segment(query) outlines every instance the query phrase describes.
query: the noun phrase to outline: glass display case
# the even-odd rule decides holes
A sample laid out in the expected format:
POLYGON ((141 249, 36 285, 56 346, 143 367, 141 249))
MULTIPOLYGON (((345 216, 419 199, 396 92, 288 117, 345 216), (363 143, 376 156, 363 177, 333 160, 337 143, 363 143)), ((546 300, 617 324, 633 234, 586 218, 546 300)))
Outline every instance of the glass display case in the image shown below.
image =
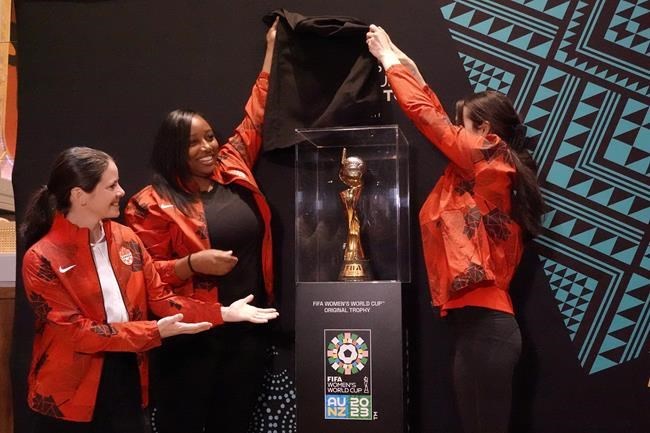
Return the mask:
POLYGON ((304 139, 296 148, 296 234, 296 282, 371 281, 410 282, 409 181, 408 143, 396 124, 376 127, 358 127, 303 129, 295 130, 304 139))

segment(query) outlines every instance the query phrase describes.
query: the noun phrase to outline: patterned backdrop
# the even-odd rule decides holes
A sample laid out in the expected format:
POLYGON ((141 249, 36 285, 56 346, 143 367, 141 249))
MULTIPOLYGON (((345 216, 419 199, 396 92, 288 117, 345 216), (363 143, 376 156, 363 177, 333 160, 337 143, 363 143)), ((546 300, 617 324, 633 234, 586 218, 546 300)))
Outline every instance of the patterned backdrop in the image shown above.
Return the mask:
POLYGON ((529 135, 537 140, 534 156, 538 164, 548 212, 545 216, 545 233, 537 241, 539 255, 567 331, 575 347, 581 364, 589 374, 615 367, 638 357, 647 341, 650 328, 650 256, 648 224, 650 220, 650 133, 649 86, 650 2, 646 0, 614 1, 515 0, 511 1, 440 1, 440 7, 474 91, 493 89, 509 94, 525 118, 529 135))

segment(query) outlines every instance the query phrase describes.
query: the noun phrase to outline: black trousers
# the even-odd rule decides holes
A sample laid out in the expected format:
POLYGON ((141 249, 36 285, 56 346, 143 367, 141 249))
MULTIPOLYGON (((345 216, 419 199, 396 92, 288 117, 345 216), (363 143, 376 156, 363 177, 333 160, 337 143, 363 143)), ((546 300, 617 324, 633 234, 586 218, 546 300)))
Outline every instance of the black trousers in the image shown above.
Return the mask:
POLYGON ((141 406, 141 388, 136 357, 135 353, 115 352, 106 352, 92 422, 76 422, 63 420, 48 416, 36 414, 33 433, 141 433, 145 432, 144 416, 141 406))
POLYGON ((266 366, 268 342, 267 326, 236 323, 223 325, 206 332, 194 335, 181 335, 164 341, 163 346, 152 352, 152 409, 151 424, 153 433, 246 433, 259 395, 266 366))
POLYGON ((464 433, 508 433, 512 396, 512 384, 513 372, 521 352, 521 337, 518 325, 513 315, 476 306, 449 310, 446 320, 450 327, 454 342, 452 369, 454 387, 458 409, 464 433))

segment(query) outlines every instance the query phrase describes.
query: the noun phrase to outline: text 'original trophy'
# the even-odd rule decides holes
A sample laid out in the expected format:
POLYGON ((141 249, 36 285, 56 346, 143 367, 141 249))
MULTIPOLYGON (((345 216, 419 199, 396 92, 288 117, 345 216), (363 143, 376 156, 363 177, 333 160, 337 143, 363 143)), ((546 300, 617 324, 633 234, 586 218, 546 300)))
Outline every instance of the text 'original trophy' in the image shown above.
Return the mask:
POLYGON ((339 172, 339 179, 349 187, 339 193, 347 219, 348 225, 347 240, 345 244, 344 257, 338 280, 343 281, 366 281, 371 279, 371 273, 369 265, 369 260, 365 258, 364 252, 361 244, 360 231, 361 226, 357 210, 357 206, 360 198, 363 186, 363 177, 366 168, 364 161, 360 158, 352 156, 347 158, 346 152, 346 148, 343 148, 341 162, 341 166, 339 172))

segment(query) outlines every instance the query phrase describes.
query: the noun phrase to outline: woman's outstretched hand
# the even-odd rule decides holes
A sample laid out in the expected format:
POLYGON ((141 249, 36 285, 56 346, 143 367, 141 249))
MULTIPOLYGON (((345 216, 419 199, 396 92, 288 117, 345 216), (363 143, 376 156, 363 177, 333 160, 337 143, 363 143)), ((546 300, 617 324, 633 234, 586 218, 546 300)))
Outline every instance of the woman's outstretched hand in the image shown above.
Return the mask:
POLYGON ((370 25, 368 33, 366 35, 366 41, 370 52, 381 63, 385 70, 394 65, 401 64, 408 68, 411 73, 421 85, 426 84, 418 69, 414 61, 402 51, 393 43, 385 30, 377 25, 370 25))
POLYGON ((272 49, 275 42, 277 32, 277 28, 279 20, 279 17, 276 16, 276 17, 273 24, 271 25, 267 31, 266 36, 267 47, 270 45, 272 49))
POLYGON ((276 319, 279 315, 279 314, 275 308, 260 308, 250 305, 254 297, 252 294, 244 298, 238 300, 234 302, 229 306, 221 308, 223 318, 224 322, 240 322, 247 321, 253 323, 266 323, 270 320, 276 319))
POLYGON ((277 28, 279 20, 279 17, 277 17, 272 25, 268 30, 266 34, 266 50, 263 64, 262 71, 266 72, 270 72, 271 66, 273 59, 273 55, 276 38, 277 32, 277 28))
POLYGON ((161 338, 164 338, 182 334, 194 334, 205 331, 211 328, 212 324, 208 322, 188 323, 182 322, 183 314, 180 313, 175 315, 162 318, 156 322, 161 338))
POLYGON ((400 63, 396 53, 394 53, 391 46, 392 45, 389 35, 380 27, 373 24, 369 26, 369 30, 366 36, 366 40, 370 53, 387 69, 392 65, 400 63))

